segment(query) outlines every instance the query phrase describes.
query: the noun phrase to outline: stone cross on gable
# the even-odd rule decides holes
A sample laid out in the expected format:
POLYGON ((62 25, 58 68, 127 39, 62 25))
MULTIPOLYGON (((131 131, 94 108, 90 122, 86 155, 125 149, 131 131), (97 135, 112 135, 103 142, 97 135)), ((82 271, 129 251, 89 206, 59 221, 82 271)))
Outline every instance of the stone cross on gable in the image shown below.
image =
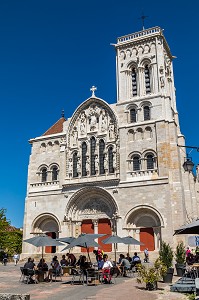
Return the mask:
POLYGON ((92 97, 95 97, 95 92, 97 89, 97 87, 93 86, 90 88, 90 91, 92 91, 92 97))

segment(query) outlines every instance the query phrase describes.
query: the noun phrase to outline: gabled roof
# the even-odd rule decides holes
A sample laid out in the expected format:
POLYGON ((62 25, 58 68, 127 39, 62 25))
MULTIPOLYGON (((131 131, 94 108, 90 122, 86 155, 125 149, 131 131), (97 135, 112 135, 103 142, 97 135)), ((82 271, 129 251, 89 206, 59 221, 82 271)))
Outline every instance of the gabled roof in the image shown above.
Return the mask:
POLYGON ((58 121, 47 130, 42 136, 54 134, 63 132, 63 123, 67 120, 63 117, 61 117, 58 121))

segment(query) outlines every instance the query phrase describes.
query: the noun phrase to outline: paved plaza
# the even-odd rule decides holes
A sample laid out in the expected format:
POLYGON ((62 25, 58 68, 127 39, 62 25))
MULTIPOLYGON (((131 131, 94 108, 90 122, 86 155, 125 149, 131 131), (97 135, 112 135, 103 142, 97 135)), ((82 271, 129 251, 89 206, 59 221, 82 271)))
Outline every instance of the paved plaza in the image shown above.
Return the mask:
MULTIPOLYGON (((14 263, 10 263, 6 266, 0 265, 0 293, 30 294, 30 299, 32 300, 36 299, 41 300, 47 299, 48 300, 86 300, 90 299, 97 300, 122 299, 129 300, 127 299, 144 300, 173 300, 178 299, 183 300, 188 299, 185 295, 177 293, 171 293, 169 290, 169 284, 158 283, 158 291, 146 291, 144 285, 136 283, 136 278, 126 278, 120 277, 116 278, 116 283, 109 285, 102 284, 95 286, 77 285, 79 284, 71 285, 70 282, 71 278, 70 276, 62 278, 62 282, 60 281, 49 283, 46 282, 37 284, 27 284, 19 282, 20 276, 20 268, 21 264, 14 266, 14 263)), ((174 281, 179 278, 177 276, 174 281)))

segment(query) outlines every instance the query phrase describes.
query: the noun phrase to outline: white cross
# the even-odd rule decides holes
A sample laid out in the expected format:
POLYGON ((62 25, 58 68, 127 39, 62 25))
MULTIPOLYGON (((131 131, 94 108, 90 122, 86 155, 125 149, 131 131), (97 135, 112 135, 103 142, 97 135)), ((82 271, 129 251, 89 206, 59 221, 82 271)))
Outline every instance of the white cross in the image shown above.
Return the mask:
POLYGON ((98 88, 94 86, 93 85, 91 89, 90 87, 90 91, 92 91, 92 97, 95 97, 95 92, 97 89, 98 88))

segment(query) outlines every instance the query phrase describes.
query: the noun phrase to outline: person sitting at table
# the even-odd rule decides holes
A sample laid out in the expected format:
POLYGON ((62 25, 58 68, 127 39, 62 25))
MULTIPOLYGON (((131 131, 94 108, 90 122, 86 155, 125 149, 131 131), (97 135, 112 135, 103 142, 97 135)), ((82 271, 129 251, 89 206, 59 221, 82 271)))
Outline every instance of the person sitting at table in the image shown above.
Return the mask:
POLYGON ((126 258, 130 263, 132 262, 132 258, 130 257, 129 253, 127 253, 126 258))
POLYGON ((57 256, 54 256, 51 263, 51 267, 48 272, 48 275, 46 279, 47 280, 49 281, 49 278, 51 282, 52 280, 52 276, 54 272, 54 274, 57 273, 58 275, 59 271, 60 273, 61 267, 57 258, 57 256))
POLYGON ((67 253, 66 255, 68 258, 70 267, 71 266, 75 266, 76 262, 76 258, 74 254, 70 253, 67 253))
POLYGON ((37 275, 35 275, 35 272, 36 267, 34 261, 35 260, 30 257, 28 259, 28 260, 24 265, 24 269, 28 269, 28 273, 31 277, 30 279, 30 283, 33 283, 34 281, 32 277, 34 274, 35 276, 35 280, 37 281, 38 277, 37 279, 37 275))
POLYGON ((186 258, 186 262, 188 265, 192 265, 195 261, 194 255, 190 252, 191 253, 188 253, 186 258))
POLYGON ((104 263, 102 269, 102 276, 104 280, 105 285, 106 283, 110 283, 111 281, 112 274, 111 276, 110 271, 112 267, 113 269, 113 266, 110 260, 108 260, 108 256, 109 255, 105 254, 103 256, 104 263))
POLYGON ((37 266, 37 270, 40 270, 46 272, 44 271, 48 271, 48 266, 45 261, 45 259, 41 258, 40 261, 37 266))
POLYGON ((43 281, 44 274, 46 274, 46 273, 48 270, 48 265, 46 264, 44 259, 42 258, 41 257, 40 261, 37 266, 37 269, 35 270, 36 278, 39 282, 40 281, 42 280, 40 278, 43 278, 42 281, 43 281))
POLYGON ((123 275, 125 277, 127 276, 126 271, 131 268, 131 264, 130 263, 125 257, 123 254, 120 254, 121 262, 119 265, 119 269, 120 268, 123 275))
POLYGON ((62 260, 61 258, 60 265, 63 266, 68 266, 69 265, 69 261, 65 258, 65 255, 62 255, 62 260))

